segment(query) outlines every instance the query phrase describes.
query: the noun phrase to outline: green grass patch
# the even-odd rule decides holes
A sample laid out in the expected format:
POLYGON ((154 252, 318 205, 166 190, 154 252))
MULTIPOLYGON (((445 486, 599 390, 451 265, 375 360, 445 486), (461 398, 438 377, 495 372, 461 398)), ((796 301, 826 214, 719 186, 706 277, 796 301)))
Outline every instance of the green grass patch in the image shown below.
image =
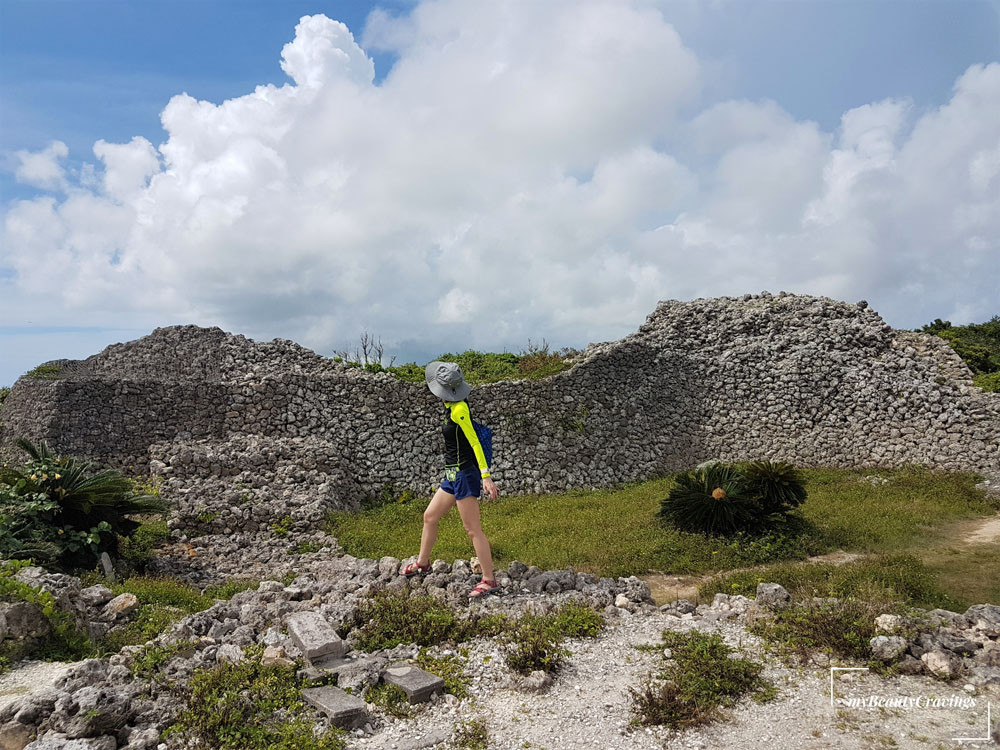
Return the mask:
POLYGON ((382 682, 369 688, 365 695, 366 702, 374 704, 389 714, 397 718, 412 718, 416 713, 415 709, 410 704, 406 694, 399 686, 382 682))
POLYGON ((832 602, 808 600, 774 613, 774 619, 761 619, 747 628, 775 645, 782 654, 796 656, 802 661, 815 652, 821 652, 858 662, 868 662, 871 656, 869 641, 876 635, 874 619, 882 613, 903 613, 903 608, 893 601, 843 599, 832 602))
POLYGON ((237 664, 226 664, 194 673, 185 696, 186 704, 170 727, 165 731, 165 736, 180 736, 194 747, 221 750, 344 750, 343 731, 332 728, 319 737, 313 733, 314 717, 301 700, 302 683, 293 667, 262 666, 259 661, 260 649, 252 647, 246 651, 248 658, 237 664))
POLYGON ((452 742, 456 750, 488 750, 489 740, 487 725, 483 719, 468 719, 456 725, 453 732, 452 742))
POLYGON ((469 680, 465 673, 466 659, 454 654, 434 656, 426 649, 421 649, 415 660, 417 665, 426 671, 441 677, 444 681, 444 691, 460 699, 467 697, 468 693, 469 680))
MULTIPOLYGON (((144 573, 153 556, 155 549, 169 541, 170 537, 170 531, 165 520, 161 519, 144 522, 129 536, 118 536, 118 551, 127 568, 140 574, 144 573)), ((142 490, 146 490, 146 486, 141 486, 142 490)), ((160 494, 157 488, 156 495, 160 494)))
POLYGON ((838 565, 827 563, 793 564, 781 564, 721 574, 699 588, 699 599, 711 600, 715 593, 738 594, 751 597, 755 596, 757 585, 763 582, 780 583, 797 599, 806 599, 814 597, 873 598, 931 609, 939 607, 951 609, 962 604, 946 593, 939 584, 936 573, 916 557, 908 555, 889 555, 838 565))
POLYGON ((25 373, 25 377, 33 379, 52 379, 60 377, 64 368, 59 365, 48 365, 42 364, 25 373))
POLYGON ((111 587, 115 594, 132 593, 137 597, 140 606, 132 620, 125 626, 109 633, 102 641, 101 648, 108 653, 115 653, 125 646, 143 644, 159 635, 183 617, 209 608, 215 602, 211 597, 203 595, 197 588, 172 579, 139 576, 127 579, 111 587))
MULTIPOLYGON (((516 496, 481 505, 482 522, 491 543, 498 568, 515 559, 547 569, 573 568, 603 576, 640 575, 650 571, 697 574, 803 558, 837 549, 887 554, 939 542, 944 525, 994 513, 997 509, 975 486, 976 476, 911 468, 896 470, 804 470, 809 498, 788 522, 775 524, 763 534, 714 537, 680 531, 657 519, 660 501, 673 485, 669 477, 606 491, 577 491, 545 496, 516 496), (872 484, 866 477, 885 480, 885 484, 872 484)), ((332 513, 326 528, 349 554, 377 559, 387 554, 403 559, 419 547, 425 499, 387 505, 359 513, 332 513)), ((472 550, 457 512, 446 515, 441 521, 434 555, 448 560, 468 557, 472 550)))
POLYGON ((257 589, 261 582, 255 579, 239 578, 233 578, 222 584, 207 587, 203 593, 204 596, 214 600, 226 600, 230 599, 235 595, 245 591, 257 589))
POLYGON ((684 729, 713 722, 722 717, 721 708, 732 706, 743 696, 751 696, 761 702, 772 699, 776 695, 775 687, 762 677, 763 666, 756 662, 734 656, 732 648, 725 644, 719 634, 706 634, 695 631, 680 634, 664 630, 658 650, 670 648, 672 660, 665 660, 660 670, 637 689, 630 687, 634 725, 664 725, 677 729, 684 729))

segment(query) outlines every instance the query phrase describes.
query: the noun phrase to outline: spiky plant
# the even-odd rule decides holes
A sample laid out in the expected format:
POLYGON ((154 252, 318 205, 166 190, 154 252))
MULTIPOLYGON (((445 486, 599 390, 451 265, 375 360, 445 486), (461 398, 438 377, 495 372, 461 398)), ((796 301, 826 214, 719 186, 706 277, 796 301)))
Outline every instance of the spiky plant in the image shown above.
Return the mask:
POLYGON ((743 489, 739 472, 730 465, 718 463, 680 474, 667 497, 661 501, 660 516, 668 520, 679 529, 708 534, 728 535, 752 527, 756 522, 753 504, 748 499, 743 489))
POLYGON ((16 443, 32 459, 19 467, 4 466, 0 471, 0 484, 28 503, 28 498, 44 497, 55 504, 51 512, 51 525, 62 529, 67 539, 66 551, 75 552, 68 539, 80 538, 77 532, 91 535, 87 542, 93 552, 115 551, 118 535, 129 536, 140 524, 126 516, 136 514, 163 513, 169 506, 156 496, 135 493, 132 481, 114 470, 97 468, 94 464, 69 457, 57 457, 43 441, 37 445, 23 438, 16 443))
POLYGON ((804 476, 797 468, 787 462, 753 461, 740 466, 740 472, 743 478, 743 486, 747 495, 758 503, 764 515, 789 512, 805 501, 807 494, 804 476))

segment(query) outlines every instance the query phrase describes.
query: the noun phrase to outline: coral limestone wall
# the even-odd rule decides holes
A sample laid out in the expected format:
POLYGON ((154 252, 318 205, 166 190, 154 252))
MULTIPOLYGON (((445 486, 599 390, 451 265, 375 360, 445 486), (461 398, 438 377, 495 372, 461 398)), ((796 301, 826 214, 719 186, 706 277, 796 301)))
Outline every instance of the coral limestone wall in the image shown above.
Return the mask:
MULTIPOLYGON (((475 388, 469 400, 475 416, 495 428, 495 477, 507 493, 602 486, 654 476, 708 459, 780 458, 808 466, 888 466, 919 463, 941 468, 987 472, 1000 470, 1000 398, 973 387, 968 369, 946 345, 929 336, 894 330, 863 303, 851 305, 824 298, 766 294, 660 304, 636 333, 616 342, 591 345, 571 370, 541 381, 506 382, 475 388)), ((256 342, 215 329, 187 327, 162 328, 136 341, 115 345, 81 362, 57 362, 63 369, 50 379, 20 378, 3 407, 0 450, 11 456, 16 436, 44 439, 60 451, 161 475, 179 509, 176 523, 218 530, 254 530, 283 520, 305 528, 333 508, 357 508, 361 496, 392 488, 428 492, 439 477, 443 406, 422 386, 347 368, 288 341, 256 342)))

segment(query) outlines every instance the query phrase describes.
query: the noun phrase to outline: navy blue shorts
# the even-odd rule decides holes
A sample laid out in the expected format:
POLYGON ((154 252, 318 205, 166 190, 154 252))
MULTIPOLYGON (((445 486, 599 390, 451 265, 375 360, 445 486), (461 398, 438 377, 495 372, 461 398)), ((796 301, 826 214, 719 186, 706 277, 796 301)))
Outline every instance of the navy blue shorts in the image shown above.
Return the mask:
POLYGON ((446 479, 441 483, 441 489, 459 499, 470 497, 479 498, 482 492, 482 479, 480 474, 468 471, 459 471, 454 480, 446 479))

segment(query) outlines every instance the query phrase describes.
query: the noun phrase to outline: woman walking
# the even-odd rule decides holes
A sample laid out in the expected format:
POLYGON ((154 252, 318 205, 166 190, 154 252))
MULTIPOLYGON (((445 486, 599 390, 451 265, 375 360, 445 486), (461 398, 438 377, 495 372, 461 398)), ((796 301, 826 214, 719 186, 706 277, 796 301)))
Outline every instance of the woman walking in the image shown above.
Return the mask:
POLYGON ((445 445, 445 478, 424 512, 420 551, 416 561, 408 564, 400 572, 407 577, 430 571, 430 554, 437 537, 439 521, 456 503, 465 529, 471 538, 474 549, 482 567, 482 580, 469 594, 469 598, 477 598, 495 590, 497 586, 494 576, 491 548, 481 526, 479 506, 479 498, 484 489, 488 499, 496 499, 500 492, 491 477, 483 450, 472 423, 471 413, 466 399, 471 390, 459 366, 455 363, 436 361, 427 365, 425 372, 426 382, 432 393, 443 400, 448 412, 443 430, 445 445))

